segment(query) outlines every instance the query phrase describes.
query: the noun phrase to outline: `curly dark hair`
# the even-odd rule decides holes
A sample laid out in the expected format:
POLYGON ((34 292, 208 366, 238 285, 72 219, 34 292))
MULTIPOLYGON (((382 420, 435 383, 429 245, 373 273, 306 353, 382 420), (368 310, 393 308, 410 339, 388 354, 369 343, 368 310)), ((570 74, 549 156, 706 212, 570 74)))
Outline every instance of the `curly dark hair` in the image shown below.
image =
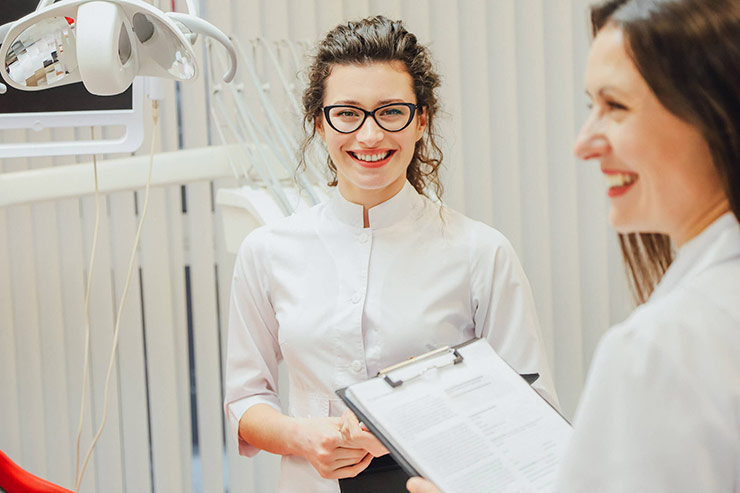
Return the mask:
MULTIPOLYGON (((436 90, 440 84, 440 79, 433 66, 428 48, 418 43, 416 36, 405 29, 402 21, 393 21, 381 15, 339 25, 331 30, 318 45, 312 62, 308 69, 308 85, 303 93, 305 139, 301 148, 301 165, 305 164, 306 151, 316 135, 316 119, 321 117, 326 81, 334 65, 363 65, 379 62, 401 61, 411 77, 417 105, 425 109, 427 120, 427 128, 421 139, 416 143, 413 157, 407 171, 407 178, 418 193, 427 195, 430 187, 436 197, 441 199, 443 188, 438 175, 443 156, 437 141, 438 137, 435 132, 434 117, 439 108, 436 90)), ((330 187, 337 184, 336 167, 329 156, 327 162, 331 175, 330 187)))

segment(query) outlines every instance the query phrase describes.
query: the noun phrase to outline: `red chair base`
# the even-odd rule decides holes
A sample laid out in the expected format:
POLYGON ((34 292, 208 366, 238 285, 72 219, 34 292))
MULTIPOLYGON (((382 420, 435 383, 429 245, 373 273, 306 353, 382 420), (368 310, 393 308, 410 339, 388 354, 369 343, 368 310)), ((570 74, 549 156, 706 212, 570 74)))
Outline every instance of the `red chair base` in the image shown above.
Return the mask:
POLYGON ((26 471, 16 464, 5 454, 0 449, 0 487, 8 493, 73 493, 72 491, 49 482, 38 477, 26 471))

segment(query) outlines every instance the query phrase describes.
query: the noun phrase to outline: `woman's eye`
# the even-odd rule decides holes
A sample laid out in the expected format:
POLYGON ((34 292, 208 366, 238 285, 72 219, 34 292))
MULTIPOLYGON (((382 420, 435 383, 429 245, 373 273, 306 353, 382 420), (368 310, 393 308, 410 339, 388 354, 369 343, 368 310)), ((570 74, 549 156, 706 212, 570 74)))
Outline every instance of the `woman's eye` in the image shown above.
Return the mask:
POLYGON ((349 110, 342 110, 338 112, 337 111, 337 116, 340 117, 357 117, 359 113, 349 110))
POLYGON ((401 114, 402 113, 401 110, 400 110, 396 108, 392 108, 383 111, 383 116, 396 116, 401 114))
POLYGON ((625 110, 628 108, 622 104, 615 101, 606 101, 606 104, 610 110, 625 110))

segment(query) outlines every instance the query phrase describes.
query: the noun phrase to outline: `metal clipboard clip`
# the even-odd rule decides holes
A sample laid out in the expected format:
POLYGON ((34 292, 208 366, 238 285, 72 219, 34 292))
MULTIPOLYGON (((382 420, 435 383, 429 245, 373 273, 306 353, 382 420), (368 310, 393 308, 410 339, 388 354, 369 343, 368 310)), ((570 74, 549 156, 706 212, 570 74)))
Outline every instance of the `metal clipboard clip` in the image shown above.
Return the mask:
POLYGON ((383 376, 384 381, 394 388, 398 387, 404 383, 422 376, 427 371, 433 369, 439 369, 456 365, 464 360, 463 356, 459 353, 457 347, 445 346, 418 356, 414 356, 403 362, 385 368, 378 372, 378 376, 383 376), (410 365, 418 363, 422 360, 432 358, 446 353, 452 353, 455 357, 448 362, 438 365, 433 365, 422 368, 419 372, 403 379, 394 380, 390 377, 390 373, 410 365))

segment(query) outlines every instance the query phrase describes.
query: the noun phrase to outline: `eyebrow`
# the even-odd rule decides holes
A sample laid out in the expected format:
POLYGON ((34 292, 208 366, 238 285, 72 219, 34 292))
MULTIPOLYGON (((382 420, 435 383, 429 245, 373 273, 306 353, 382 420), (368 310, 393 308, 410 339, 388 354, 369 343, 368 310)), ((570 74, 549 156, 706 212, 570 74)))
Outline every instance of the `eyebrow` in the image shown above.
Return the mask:
MULTIPOLYGON (((350 105, 362 107, 362 105, 360 102, 353 100, 341 100, 332 104, 336 105, 350 105)), ((394 99, 387 99, 378 101, 377 106, 382 106, 386 104, 396 103, 401 102, 406 102, 400 98, 396 98, 394 99)))
MULTIPOLYGON (((603 97, 605 93, 613 92, 616 96, 623 97, 627 96, 617 87, 610 85, 600 87, 596 94, 601 97, 603 97)), ((589 98, 593 97, 591 93, 587 90, 584 91, 589 98)))

